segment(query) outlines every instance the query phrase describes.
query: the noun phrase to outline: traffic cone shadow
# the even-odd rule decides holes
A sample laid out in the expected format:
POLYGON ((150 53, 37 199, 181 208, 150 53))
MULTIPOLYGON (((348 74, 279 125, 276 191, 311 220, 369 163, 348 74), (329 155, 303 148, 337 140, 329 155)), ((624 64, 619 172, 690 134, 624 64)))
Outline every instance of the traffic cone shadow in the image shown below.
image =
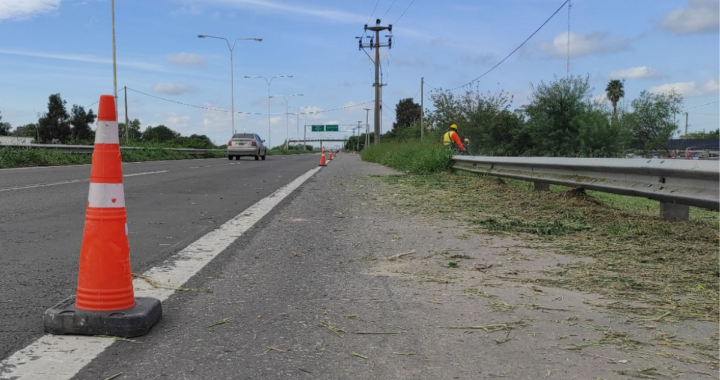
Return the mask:
POLYGON ((76 294, 47 309, 44 315, 44 331, 55 334, 103 335, 125 337, 144 335, 163 316, 160 300, 147 297, 134 297, 129 251, 128 231, 117 122, 114 97, 110 95, 102 95, 100 99, 95 143, 93 151, 89 193, 80 256, 77 289, 76 294))

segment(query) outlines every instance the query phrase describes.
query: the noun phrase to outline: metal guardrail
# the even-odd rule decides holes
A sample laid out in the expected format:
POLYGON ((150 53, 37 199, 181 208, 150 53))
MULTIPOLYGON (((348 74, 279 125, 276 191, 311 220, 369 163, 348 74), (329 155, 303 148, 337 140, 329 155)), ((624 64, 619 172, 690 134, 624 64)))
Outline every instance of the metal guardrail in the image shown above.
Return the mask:
MULTIPOLYGON (((95 147, 91 145, 74 145, 52 144, 0 144, 0 147, 34 148, 47 149, 51 149, 66 153, 70 153, 91 154, 95 147)), ((192 155, 206 155, 210 151, 222 151, 222 149, 202 149, 180 148, 159 148, 192 155)), ((132 147, 120 146, 120 150, 138 150, 149 149, 142 147, 132 147)))
POLYGON ((720 165, 714 161, 659 159, 578 158, 532 157, 501 157, 465 156, 455 155, 452 168, 475 173, 534 182, 537 190, 548 190, 551 184, 595 190, 603 192, 649 198, 661 202, 661 216, 667 219, 686 219, 684 214, 689 213, 688 205, 714 210, 720 210, 720 165))

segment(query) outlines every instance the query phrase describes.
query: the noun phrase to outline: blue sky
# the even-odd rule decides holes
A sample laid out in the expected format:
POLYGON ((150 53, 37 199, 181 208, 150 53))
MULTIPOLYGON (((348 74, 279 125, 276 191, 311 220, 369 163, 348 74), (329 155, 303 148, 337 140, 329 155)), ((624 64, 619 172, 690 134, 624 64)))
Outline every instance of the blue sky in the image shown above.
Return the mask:
MULTIPOLYGON (((393 24, 393 49, 382 49, 383 104, 383 132, 391 129, 396 102, 412 96, 419 104, 421 76, 425 78, 425 105, 430 108, 429 94, 436 88, 456 88, 480 76, 515 49, 563 4, 564 0, 335 0, 116 0, 115 7, 117 70, 120 121, 124 121, 123 87, 127 86, 129 118, 142 120, 142 128, 163 124, 185 135, 206 134, 216 143, 226 143, 231 133, 230 51, 224 40, 196 37, 201 33, 230 39, 258 37, 264 41, 238 41, 234 49, 235 130, 257 133, 268 139, 268 86, 265 80, 243 76, 293 75, 293 78, 274 78, 270 87, 270 141, 273 146, 302 134, 303 124, 328 124, 355 125, 366 118, 365 108, 373 108, 373 64, 365 53, 359 50, 355 37, 363 35, 363 25, 381 17, 382 25, 393 24)), ((570 23, 570 74, 590 75, 595 95, 601 96, 609 79, 625 79, 627 104, 643 90, 663 91, 675 88, 684 95, 689 114, 689 131, 719 128, 719 0, 571 0, 570 23)), ((74 103, 96 110, 99 95, 113 93, 111 0, 0 0, 0 111, 2 119, 15 127, 37 121, 38 113, 46 111, 49 94, 60 93, 70 109, 74 103)), ((526 103, 533 84, 567 74, 568 10, 566 6, 529 41, 501 65, 475 83, 484 91, 503 89, 514 96, 513 109, 526 103)), ((323 134, 326 138, 352 134, 347 126, 342 132, 323 134)), ((684 126, 684 114, 677 117, 684 126)))

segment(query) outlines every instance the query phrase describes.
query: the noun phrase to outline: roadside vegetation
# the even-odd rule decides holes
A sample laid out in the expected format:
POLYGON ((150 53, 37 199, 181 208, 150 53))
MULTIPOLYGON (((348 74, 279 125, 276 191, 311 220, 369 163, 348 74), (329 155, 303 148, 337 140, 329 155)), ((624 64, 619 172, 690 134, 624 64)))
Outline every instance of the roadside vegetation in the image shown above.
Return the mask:
MULTIPOLYGON (((55 150, 30 148, 0 147, 0 169, 8 168, 27 167, 69 165, 90 164, 92 159, 92 154, 64 153, 55 150)), ((190 159, 197 158, 199 156, 168 150, 163 147, 152 144, 145 144, 137 150, 121 150, 122 162, 134 162, 190 159)), ((225 152, 221 150, 215 151, 208 151, 205 157, 212 158, 221 158, 226 156, 225 152)))
POLYGON ((419 111, 411 102, 401 101, 396 109, 397 120, 392 131, 382 136, 382 143, 365 148, 360 153, 363 160, 386 165, 406 174, 376 179, 393 185, 394 193, 386 202, 406 212, 455 221, 479 234, 511 236, 525 242, 528 248, 550 251, 590 259, 558 266, 539 277, 523 277, 522 273, 509 274, 507 279, 601 294, 614 301, 601 306, 639 321, 677 321, 690 319, 719 322, 719 213, 692 207, 690 222, 663 221, 659 216, 659 201, 556 186, 549 192, 534 191, 533 183, 447 170, 451 162, 451 151, 441 146, 441 139, 450 124, 458 124, 461 137, 470 137, 470 153, 500 156, 620 157, 630 150, 641 152, 660 151, 678 128, 671 115, 682 107, 682 98, 674 92, 662 94, 641 93, 640 98, 630 101, 631 109, 623 109, 620 100, 624 95, 621 81, 611 81, 606 89, 608 104, 591 99, 588 77, 571 77, 534 86, 529 105, 511 111, 512 98, 502 91, 484 94, 473 88, 460 95, 438 89, 431 97, 436 111, 426 113, 428 129, 420 141, 419 111))
MULTIPOLYGON (((214 145, 206 135, 183 136, 179 133, 163 125, 148 126, 142 132, 140 120, 136 119, 126 123, 118 123, 121 147, 135 147, 140 149, 134 150, 122 150, 122 161, 128 162, 191 159, 200 156, 167 150, 169 148, 206 149, 205 158, 226 157, 226 145, 214 145)), ((60 94, 52 94, 48 100, 48 110, 38 118, 38 122, 17 127, 13 130, 11 124, 3 122, 0 114, 0 136, 31 137, 38 144, 94 145, 95 136, 92 127, 96 120, 96 116, 92 110, 86 111, 83 106, 73 105, 69 112, 66 107, 66 101, 61 98, 60 94)), ((63 153, 48 149, 4 147, 0 147, 0 168, 67 165, 91 163, 91 154, 63 153)))

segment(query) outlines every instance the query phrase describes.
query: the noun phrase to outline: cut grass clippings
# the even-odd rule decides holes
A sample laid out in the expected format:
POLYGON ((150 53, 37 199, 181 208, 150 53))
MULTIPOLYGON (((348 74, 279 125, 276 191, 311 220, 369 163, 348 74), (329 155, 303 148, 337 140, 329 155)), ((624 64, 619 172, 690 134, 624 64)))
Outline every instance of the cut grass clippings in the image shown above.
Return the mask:
POLYGON ((718 289, 718 212, 691 208, 691 221, 675 222, 660 219, 658 202, 645 199, 552 186, 551 192, 535 191, 531 182, 507 180, 461 172, 453 173, 447 171, 433 174, 409 174, 374 178, 392 186, 386 194, 376 193, 377 200, 407 213, 424 215, 458 222, 471 231, 517 237, 560 253, 593 258, 595 262, 566 264, 545 272, 541 279, 515 279, 543 285, 598 293, 619 300, 640 302, 650 307, 636 308, 615 304, 613 310, 641 318, 663 316, 664 322, 691 319, 717 322, 720 312, 717 301, 720 295, 718 289))

